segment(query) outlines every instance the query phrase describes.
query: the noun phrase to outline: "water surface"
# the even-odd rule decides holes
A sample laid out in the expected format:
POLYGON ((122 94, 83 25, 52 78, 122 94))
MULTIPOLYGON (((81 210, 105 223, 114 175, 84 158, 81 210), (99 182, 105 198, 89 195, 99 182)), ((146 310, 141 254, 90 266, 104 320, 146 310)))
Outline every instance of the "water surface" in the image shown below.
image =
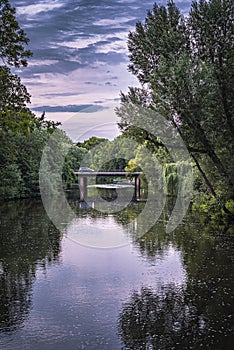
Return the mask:
POLYGON ((68 232, 69 226, 65 225, 62 233, 57 230, 49 220, 39 200, 10 202, 1 205, 0 260, 0 350, 42 349, 46 350, 101 349, 231 349, 233 338, 233 262, 234 238, 224 227, 214 228, 201 226, 196 218, 190 214, 172 235, 165 234, 165 226, 168 215, 166 210, 152 230, 139 239, 134 234, 134 224, 126 231, 126 223, 133 219, 142 209, 143 203, 132 205, 122 212, 109 215, 100 213, 91 207, 78 206, 75 202, 79 223, 88 228, 93 226, 113 228, 114 234, 125 238, 125 244, 115 249, 95 249, 77 243, 68 232))

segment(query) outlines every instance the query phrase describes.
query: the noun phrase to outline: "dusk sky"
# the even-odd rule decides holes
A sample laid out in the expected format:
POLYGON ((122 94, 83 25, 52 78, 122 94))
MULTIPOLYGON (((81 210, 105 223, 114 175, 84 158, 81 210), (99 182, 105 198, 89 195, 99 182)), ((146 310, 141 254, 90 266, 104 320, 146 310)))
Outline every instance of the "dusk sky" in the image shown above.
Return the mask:
MULTIPOLYGON (((74 141, 85 139, 92 135, 113 138, 119 132, 115 124, 117 119, 114 112, 114 108, 118 103, 120 91, 127 92, 129 86, 137 85, 137 81, 127 70, 128 61, 127 38, 129 31, 134 29, 136 22, 145 18, 148 10, 152 8, 154 1, 148 0, 41 0, 10 0, 11 4, 16 7, 18 20, 21 26, 25 31, 30 40, 29 48, 33 51, 33 57, 29 61, 29 66, 17 72, 28 89, 32 97, 31 109, 38 115, 45 111, 48 119, 62 121, 62 127, 74 141)), ((190 0, 175 1, 184 13, 188 12, 190 0)), ((160 1, 164 5, 167 1, 160 1)))

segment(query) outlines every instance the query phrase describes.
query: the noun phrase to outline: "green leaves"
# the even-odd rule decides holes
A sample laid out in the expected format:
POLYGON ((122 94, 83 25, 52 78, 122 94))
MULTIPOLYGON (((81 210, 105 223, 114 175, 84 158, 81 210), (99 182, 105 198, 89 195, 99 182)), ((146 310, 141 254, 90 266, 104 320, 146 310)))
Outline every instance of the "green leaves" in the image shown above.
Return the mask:
POLYGON ((29 41, 24 32, 20 27, 15 17, 15 9, 11 7, 11 6, 8 0, 0 0, 0 57, 4 65, 8 65, 18 67, 23 66, 27 66, 27 60, 32 54, 30 50, 25 50, 25 45, 27 45, 29 41))
POLYGON ((15 9, 12 8, 8 0, 0 0, 0 60, 2 61, 2 65, 0 65, 0 129, 5 130, 28 132, 32 123, 35 118, 26 105, 30 102, 30 95, 27 91, 26 87, 22 84, 20 78, 16 75, 11 73, 9 66, 19 67, 22 66, 27 66, 27 59, 32 55, 30 51, 25 49, 25 45, 27 45, 29 41, 24 32, 20 27, 15 17, 15 9))
POLYGON ((0 128, 5 130, 12 129, 10 130, 20 129, 21 122, 24 130, 29 127, 29 119, 32 119, 32 115, 27 106, 30 101, 30 96, 25 86, 21 82, 20 78, 18 76, 11 73, 9 67, 0 66, 0 128))
POLYGON ((49 136, 60 123, 46 120, 44 112, 39 119, 31 112, 27 105, 30 103, 30 95, 18 76, 12 73, 9 66, 19 67, 23 66, 27 66, 27 59, 32 55, 30 51, 25 48, 29 41, 24 32, 20 27, 15 17, 15 9, 11 7, 8 0, 0 0, 0 61, 2 61, 2 65, 0 65, 0 198, 17 198, 21 197, 34 196, 39 194, 39 167, 43 149, 49 136))
POLYGON ((234 2, 230 0, 193 1, 189 17, 185 19, 173 2, 169 1, 167 7, 154 5, 153 11, 149 11, 144 23, 137 23, 135 30, 129 34, 128 46, 130 53, 130 64, 129 69, 138 79, 141 84, 140 88, 130 87, 127 95, 121 94, 122 105, 117 112, 121 118, 119 124, 122 130, 130 135, 134 135, 140 142, 149 141, 154 142, 156 147, 161 140, 153 140, 147 132, 138 130, 134 126, 134 116, 129 114, 126 107, 129 102, 152 108, 176 127, 192 155, 205 182, 215 189, 212 194, 220 190, 224 193, 227 199, 234 197, 234 170, 233 165, 234 143, 234 87, 233 83, 234 67, 234 2))
POLYGON ((135 75, 136 75, 141 83, 147 83, 154 77, 158 70, 162 57, 171 63, 176 61, 182 51, 187 49, 188 43, 188 36, 184 18, 180 13, 173 2, 168 2, 168 10, 162 6, 154 5, 153 12, 149 11, 144 24, 140 23, 137 23, 135 32, 131 32, 129 35, 128 46, 130 53, 130 59, 131 63, 129 66, 129 70, 135 75))

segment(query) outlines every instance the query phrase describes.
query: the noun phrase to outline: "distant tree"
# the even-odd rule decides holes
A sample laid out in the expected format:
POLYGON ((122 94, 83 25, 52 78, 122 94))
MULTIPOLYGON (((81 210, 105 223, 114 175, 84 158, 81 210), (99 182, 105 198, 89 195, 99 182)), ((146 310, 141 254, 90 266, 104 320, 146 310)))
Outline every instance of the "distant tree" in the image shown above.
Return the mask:
POLYGON ((98 146, 100 143, 108 141, 109 140, 105 138, 101 138, 93 136, 83 142, 78 142, 77 145, 78 147, 82 147, 87 149, 88 150, 92 149, 94 147, 98 146))
POLYGON ((69 187, 70 186, 76 182, 77 182, 77 177, 74 173, 74 171, 78 171, 80 167, 80 165, 83 159, 88 152, 89 151, 85 148, 80 147, 76 146, 71 146, 65 158, 65 161, 63 167, 63 178, 65 185, 69 187))
POLYGON ((134 157, 134 150, 129 145, 129 141, 126 137, 118 136, 114 140, 110 141, 108 139, 100 138, 93 137, 86 141, 82 145, 90 151, 89 153, 90 157, 88 166, 89 166, 96 170, 121 170, 123 171, 129 160, 134 157))

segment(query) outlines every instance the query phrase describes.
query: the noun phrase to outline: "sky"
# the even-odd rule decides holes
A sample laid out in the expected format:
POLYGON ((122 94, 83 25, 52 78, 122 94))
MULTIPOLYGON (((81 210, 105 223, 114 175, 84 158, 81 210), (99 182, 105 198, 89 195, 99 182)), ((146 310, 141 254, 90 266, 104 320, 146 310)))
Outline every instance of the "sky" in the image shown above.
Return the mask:
MULTIPOLYGON (((32 97, 30 108, 39 116, 44 110, 48 119, 62 122, 62 128, 74 142, 83 141, 91 136, 106 137, 111 139, 119 133, 117 126, 117 118, 114 111, 119 102, 120 91, 127 92, 129 86, 136 86, 138 83, 135 77, 128 72, 128 61, 127 38, 130 30, 134 30, 136 22, 144 20, 148 10, 152 9, 154 1, 150 0, 10 0, 11 4, 15 7, 18 21, 30 40, 29 47, 33 53, 28 66, 17 71, 32 97)), ((188 10, 191 0, 180 0, 175 2, 185 14, 188 10)), ((161 0, 159 4, 165 4, 167 1, 161 0)))

